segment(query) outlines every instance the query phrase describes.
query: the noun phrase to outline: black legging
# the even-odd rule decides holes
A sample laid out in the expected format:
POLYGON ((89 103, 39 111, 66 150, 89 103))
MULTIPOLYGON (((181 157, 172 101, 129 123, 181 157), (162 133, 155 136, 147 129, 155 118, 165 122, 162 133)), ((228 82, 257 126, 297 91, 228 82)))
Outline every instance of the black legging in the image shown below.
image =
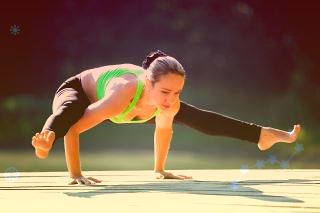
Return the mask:
MULTIPOLYGON (((200 109, 190 104, 181 101, 180 107, 179 111, 174 118, 174 123, 181 124, 197 130, 203 133, 214 136, 223 136, 235 138, 248 141, 254 143, 258 143, 260 135, 260 132, 262 127, 258 125, 253 123, 249 123, 230 117, 211 111, 200 109)), ((152 120, 148 121, 148 123, 155 123, 154 117, 152 120)))
MULTIPOLYGON (((262 127, 256 124, 242 121, 211 111, 201 109, 181 101, 180 109, 174 119, 174 123, 181 124, 195 129, 206 134, 216 136, 223 136, 235 138, 255 143, 259 142, 260 132, 262 127)), ((54 131, 57 139, 61 138, 67 133, 71 126, 77 122, 82 116, 87 107, 90 105, 90 101, 84 92, 81 83, 80 75, 76 75, 65 81, 57 90, 54 97, 52 108, 53 113, 47 120, 43 128, 54 131)), ((154 118, 146 122, 148 124, 156 122, 154 118)))

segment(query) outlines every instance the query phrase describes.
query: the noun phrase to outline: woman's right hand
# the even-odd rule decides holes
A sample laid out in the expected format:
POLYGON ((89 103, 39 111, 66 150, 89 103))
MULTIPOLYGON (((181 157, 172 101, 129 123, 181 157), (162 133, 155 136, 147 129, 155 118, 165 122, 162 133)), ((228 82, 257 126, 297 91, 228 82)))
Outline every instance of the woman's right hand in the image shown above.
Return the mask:
POLYGON ((101 183, 103 181, 93 178, 94 177, 89 177, 87 178, 83 176, 78 176, 80 177, 75 177, 71 178, 74 180, 68 184, 71 185, 93 185, 97 183, 101 183))

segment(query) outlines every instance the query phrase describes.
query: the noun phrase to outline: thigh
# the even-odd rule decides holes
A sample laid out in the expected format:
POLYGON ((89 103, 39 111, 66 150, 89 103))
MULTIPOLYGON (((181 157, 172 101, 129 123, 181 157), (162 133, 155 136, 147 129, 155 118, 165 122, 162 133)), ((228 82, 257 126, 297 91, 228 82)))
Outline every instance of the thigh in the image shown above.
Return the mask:
POLYGON ((174 123, 180 124, 184 124, 191 120, 196 120, 201 119, 197 116, 199 116, 199 113, 196 113, 200 110, 194 106, 183 101, 180 101, 180 107, 178 112, 175 116, 174 119, 174 123))
POLYGON ((67 107, 76 108, 83 109, 81 108, 86 108, 90 103, 89 99, 88 98, 84 92, 81 83, 80 77, 81 76, 77 75, 71 77, 62 83, 57 90, 55 94, 52 106, 53 113, 60 109, 61 109, 61 107, 65 108, 67 107))
POLYGON ((56 94, 54 98, 52 106, 53 114, 62 110, 66 111, 70 111, 70 113, 81 114, 81 115, 90 103, 87 97, 86 97, 80 92, 73 88, 65 88, 58 93, 60 94, 56 94))

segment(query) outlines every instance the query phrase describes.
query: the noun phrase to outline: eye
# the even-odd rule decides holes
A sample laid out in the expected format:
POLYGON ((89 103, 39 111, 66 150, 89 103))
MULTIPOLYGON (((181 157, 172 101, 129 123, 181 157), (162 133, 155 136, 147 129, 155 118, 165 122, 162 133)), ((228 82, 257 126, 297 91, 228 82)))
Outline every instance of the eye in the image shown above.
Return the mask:
POLYGON ((165 91, 160 91, 164 94, 169 94, 169 92, 165 91))

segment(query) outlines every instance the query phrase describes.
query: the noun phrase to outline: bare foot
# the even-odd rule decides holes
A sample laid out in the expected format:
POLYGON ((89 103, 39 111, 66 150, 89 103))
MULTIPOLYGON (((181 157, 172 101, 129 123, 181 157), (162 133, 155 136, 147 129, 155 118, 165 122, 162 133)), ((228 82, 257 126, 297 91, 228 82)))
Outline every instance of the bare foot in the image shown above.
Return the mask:
POLYGON ((40 133, 36 133, 32 138, 32 145, 35 149, 35 153, 37 157, 41 159, 45 159, 48 155, 53 143, 55 139, 55 134, 53 131, 45 130, 40 133))
POLYGON ((279 142, 291 143, 295 141, 296 140, 301 129, 300 125, 298 124, 299 125, 294 125, 294 129, 290 132, 288 132, 272 128, 268 127, 263 127, 260 134, 260 138, 258 144, 258 148, 261 150, 266 150, 270 148, 275 144, 279 142))

